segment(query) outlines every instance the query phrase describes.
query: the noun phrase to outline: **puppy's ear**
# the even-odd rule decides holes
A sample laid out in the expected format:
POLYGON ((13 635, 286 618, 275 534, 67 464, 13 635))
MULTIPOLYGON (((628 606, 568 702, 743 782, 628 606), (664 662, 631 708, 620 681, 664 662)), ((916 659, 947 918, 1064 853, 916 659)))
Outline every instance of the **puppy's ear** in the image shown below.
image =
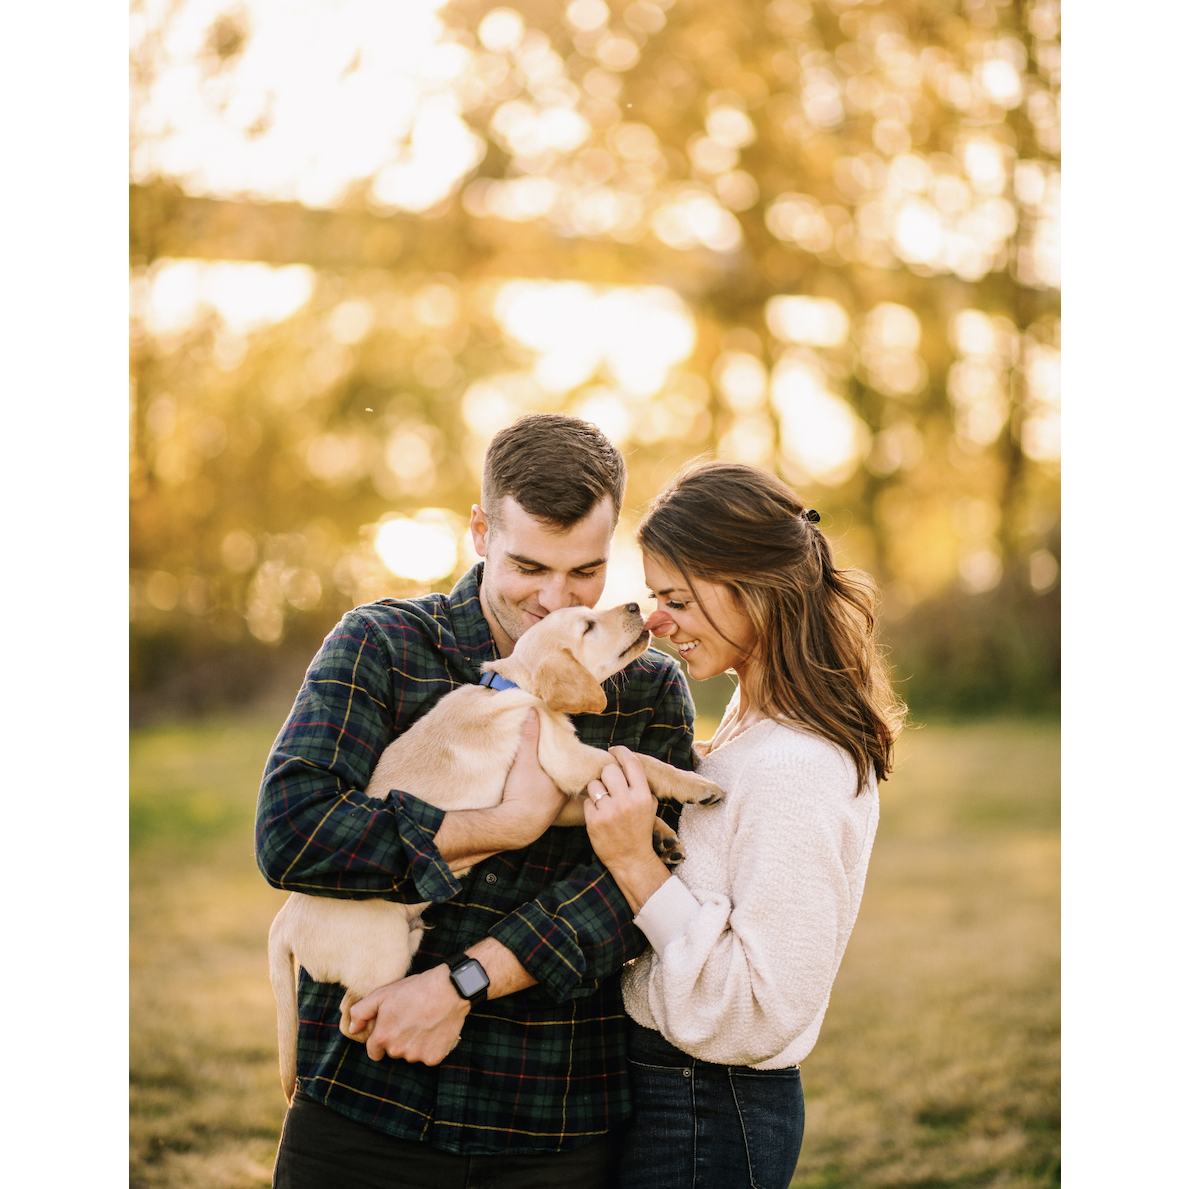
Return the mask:
POLYGON ((565 713, 600 713, 606 708, 607 699, 599 683, 589 671, 578 662, 570 650, 562 649, 548 656, 538 667, 534 675, 535 693, 552 709, 565 713))

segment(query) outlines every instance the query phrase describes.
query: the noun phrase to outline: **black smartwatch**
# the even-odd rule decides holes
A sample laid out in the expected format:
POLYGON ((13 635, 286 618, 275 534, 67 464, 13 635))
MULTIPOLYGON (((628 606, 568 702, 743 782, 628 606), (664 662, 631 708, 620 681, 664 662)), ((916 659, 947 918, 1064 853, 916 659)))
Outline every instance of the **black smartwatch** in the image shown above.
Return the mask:
POLYGON ((449 971, 450 980, 459 996, 475 1004, 485 1001, 490 981, 486 972, 480 962, 463 951, 453 955, 446 960, 449 971))

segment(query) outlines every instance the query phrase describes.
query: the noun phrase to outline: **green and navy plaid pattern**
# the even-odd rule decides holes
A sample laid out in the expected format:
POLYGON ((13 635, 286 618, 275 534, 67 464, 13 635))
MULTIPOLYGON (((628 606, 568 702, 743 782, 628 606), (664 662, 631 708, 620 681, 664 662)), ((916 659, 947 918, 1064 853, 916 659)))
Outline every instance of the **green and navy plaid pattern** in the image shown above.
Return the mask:
MULTIPOLYGON (((453 688, 479 680, 479 664, 499 656, 479 604, 480 563, 449 594, 372 603, 349 612, 324 641, 268 758, 257 808, 256 849, 259 867, 273 887, 319 895, 432 903, 413 971, 421 971, 490 934, 510 949, 540 985, 477 1006, 470 1012, 457 1048, 437 1068, 388 1058, 373 1063, 363 1046, 339 1033, 340 986, 316 983, 301 971, 299 998, 298 1086, 306 1093, 352 1119, 395 1135, 464 1155, 543 1153, 574 1148, 618 1124, 630 1112, 619 970, 648 946, 627 904, 580 828, 550 828, 530 847, 485 859, 459 881, 433 846, 443 812, 397 789, 381 802, 362 793, 382 750, 453 688)), ((673 658, 651 649, 603 686, 609 703, 604 714, 573 716, 579 737, 602 749, 619 744, 691 770, 694 709, 685 679, 673 658)))

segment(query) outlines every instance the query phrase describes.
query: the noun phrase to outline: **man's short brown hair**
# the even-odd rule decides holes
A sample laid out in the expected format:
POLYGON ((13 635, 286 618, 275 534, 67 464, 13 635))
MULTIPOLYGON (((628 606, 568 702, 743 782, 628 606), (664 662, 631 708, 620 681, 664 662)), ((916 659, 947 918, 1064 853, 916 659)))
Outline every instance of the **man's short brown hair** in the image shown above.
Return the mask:
POLYGON ((494 437, 486 451, 481 491, 481 503, 493 527, 498 527, 499 510, 504 496, 510 496, 529 514, 563 531, 586 517, 604 497, 610 497, 618 519, 626 488, 626 468, 622 454, 595 425, 567 415, 547 413, 526 414, 494 437))

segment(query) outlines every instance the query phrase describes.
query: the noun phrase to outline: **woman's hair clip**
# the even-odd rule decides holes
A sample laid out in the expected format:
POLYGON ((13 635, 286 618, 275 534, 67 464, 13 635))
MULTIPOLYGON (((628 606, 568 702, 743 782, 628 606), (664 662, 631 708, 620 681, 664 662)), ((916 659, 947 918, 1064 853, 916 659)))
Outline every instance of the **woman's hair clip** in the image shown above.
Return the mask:
POLYGON ((810 523, 817 524, 820 520, 820 514, 814 509, 806 509, 802 514, 804 519, 810 523))

